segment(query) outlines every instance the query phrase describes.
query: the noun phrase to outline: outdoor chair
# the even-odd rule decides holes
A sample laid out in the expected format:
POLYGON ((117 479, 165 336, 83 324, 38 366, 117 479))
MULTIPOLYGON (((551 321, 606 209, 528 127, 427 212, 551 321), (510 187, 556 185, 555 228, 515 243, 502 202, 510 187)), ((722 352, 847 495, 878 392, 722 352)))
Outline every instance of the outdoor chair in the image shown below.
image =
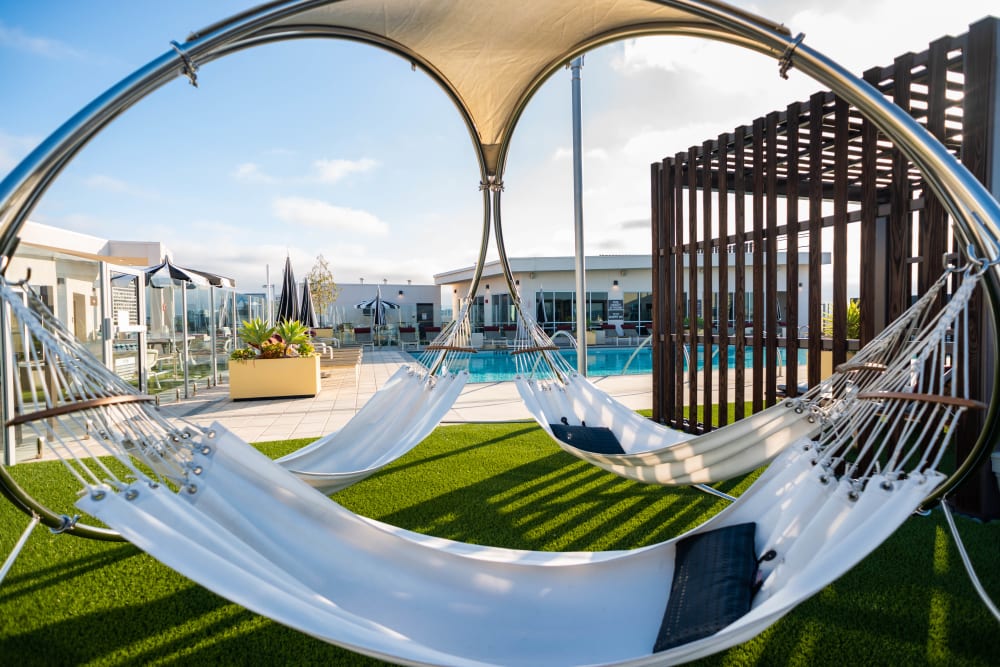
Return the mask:
POLYGON ((499 326, 485 326, 483 332, 485 347, 490 348, 499 346, 504 339, 499 326))
POLYGON ((161 386, 159 379, 160 376, 170 374, 171 370, 157 366, 164 359, 161 359, 157 350, 153 348, 147 348, 146 353, 146 360, 145 367, 148 383, 154 383, 158 390, 161 386))
POLYGON ((355 340, 362 348, 369 347, 374 351, 374 341, 372 329, 368 327, 359 327, 354 329, 355 340))
POLYGON ((638 336, 635 324, 622 324, 620 331, 616 330, 614 337, 616 346, 624 344, 627 345, 632 345, 636 343, 638 339, 638 336))
POLYGON ((321 357, 325 357, 328 359, 333 359, 334 354, 334 350, 338 345, 336 339, 333 339, 332 343, 313 337, 311 341, 314 348, 315 352, 319 353, 321 357))
POLYGON ((401 349, 405 351, 410 348, 414 350, 419 350, 420 346, 419 335, 415 327, 399 327, 399 338, 401 349))

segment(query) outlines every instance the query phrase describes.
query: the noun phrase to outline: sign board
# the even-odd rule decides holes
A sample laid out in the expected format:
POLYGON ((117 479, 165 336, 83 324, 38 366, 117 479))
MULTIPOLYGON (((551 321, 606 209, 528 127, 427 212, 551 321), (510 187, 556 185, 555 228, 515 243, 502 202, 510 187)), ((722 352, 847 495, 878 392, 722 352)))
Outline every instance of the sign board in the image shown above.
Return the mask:
POLYGON ((624 320, 624 303, 622 299, 608 299, 608 313, 607 318, 609 321, 616 320, 624 320))
POLYGON ((117 328, 120 333, 135 332, 140 332, 145 330, 144 326, 140 324, 130 324, 130 313, 126 310, 117 310, 117 328))

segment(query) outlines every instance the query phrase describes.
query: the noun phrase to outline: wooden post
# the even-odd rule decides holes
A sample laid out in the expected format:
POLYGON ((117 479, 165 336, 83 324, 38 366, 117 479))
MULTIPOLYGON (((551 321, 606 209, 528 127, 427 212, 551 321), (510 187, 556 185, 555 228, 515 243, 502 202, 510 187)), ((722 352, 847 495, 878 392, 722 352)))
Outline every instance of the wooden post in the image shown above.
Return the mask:
MULTIPOLYGON (((965 70, 965 97, 964 104, 962 161, 975 177, 988 186, 994 196, 1000 196, 1000 21, 992 17, 971 25, 964 56, 965 70)), ((988 456, 977 469, 971 472, 965 483, 957 489, 953 499, 956 510, 984 518, 1000 518, 1000 495, 988 456)), ((989 401, 993 378, 985 370, 993 368, 996 349, 981 342, 995 339, 991 320, 982 317, 983 303, 970 305, 970 330, 980 333, 981 339, 970 341, 970 358, 976 362, 966 369, 971 386, 982 388, 981 400, 989 401)), ((963 420, 955 439, 959 458, 968 455, 983 426, 983 418, 975 414, 963 420)))

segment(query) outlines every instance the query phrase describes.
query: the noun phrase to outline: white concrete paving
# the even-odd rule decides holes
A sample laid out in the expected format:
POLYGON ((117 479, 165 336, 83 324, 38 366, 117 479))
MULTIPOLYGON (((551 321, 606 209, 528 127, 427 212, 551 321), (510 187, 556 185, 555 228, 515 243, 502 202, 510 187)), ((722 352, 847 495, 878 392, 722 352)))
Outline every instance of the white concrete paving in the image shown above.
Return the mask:
MULTIPOLYGON (((325 367, 321 392, 316 397, 273 400, 231 401, 226 385, 199 390, 196 397, 161 406, 167 414, 185 417, 204 426, 217 421, 246 441, 252 442, 317 437, 339 429, 347 422, 402 364, 412 361, 411 357, 395 348, 366 350, 360 367, 325 367)), ((515 421, 532 419, 522 402, 512 381, 467 385, 441 423, 515 421)), ((632 409, 649 409, 652 405, 652 375, 647 374, 593 378, 597 385, 632 409)))

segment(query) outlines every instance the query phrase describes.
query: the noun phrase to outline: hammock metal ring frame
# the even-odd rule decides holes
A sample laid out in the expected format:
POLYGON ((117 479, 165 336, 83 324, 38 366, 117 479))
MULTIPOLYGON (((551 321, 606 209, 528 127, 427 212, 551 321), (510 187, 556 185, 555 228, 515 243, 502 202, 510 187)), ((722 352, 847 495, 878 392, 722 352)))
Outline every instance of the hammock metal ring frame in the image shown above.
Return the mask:
MULTIPOLYGON (((104 92, 45 139, 0 182, 0 274, 4 271, 19 242, 18 232, 51 183, 90 140, 135 103, 178 77, 192 78, 194 70, 215 59, 253 47, 295 39, 319 37, 358 40, 396 53, 437 81, 454 102, 469 131, 479 161, 484 217, 479 257, 468 297, 475 296, 482 275, 491 226, 495 234, 502 269, 510 294, 518 294, 503 242, 500 208, 503 175, 513 129, 528 101, 543 83, 566 62, 592 48, 621 38, 654 34, 688 35, 720 41, 762 52, 778 61, 782 72, 793 66, 848 102, 876 125, 923 174, 930 189, 940 200, 954 222, 959 237, 986 266, 986 296, 996 331, 1000 331, 1000 241, 1000 205, 963 165, 922 126, 868 84, 784 29, 760 22, 730 6, 706 0, 654 0, 650 2, 686 12, 704 23, 634 24, 582 39, 556 61, 545 63, 524 90, 498 144, 483 145, 474 122, 459 93, 428 58, 386 37, 360 32, 349 27, 292 21, 296 15, 323 5, 336 4, 335 0, 293 0, 270 3, 247 11, 190 36, 104 92)), ((998 434, 997 406, 1000 392, 1000 362, 995 356, 992 393, 984 427, 970 454, 926 504, 932 503, 955 488, 984 457, 998 434)), ((57 529, 65 526, 65 518, 47 509, 20 486, 0 462, 0 491, 27 515, 38 514, 44 524, 57 529)), ((77 523, 70 533, 100 539, 120 539, 117 532, 77 523)), ((10 416, 1 414, 5 425, 10 416)))

